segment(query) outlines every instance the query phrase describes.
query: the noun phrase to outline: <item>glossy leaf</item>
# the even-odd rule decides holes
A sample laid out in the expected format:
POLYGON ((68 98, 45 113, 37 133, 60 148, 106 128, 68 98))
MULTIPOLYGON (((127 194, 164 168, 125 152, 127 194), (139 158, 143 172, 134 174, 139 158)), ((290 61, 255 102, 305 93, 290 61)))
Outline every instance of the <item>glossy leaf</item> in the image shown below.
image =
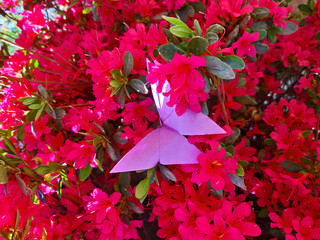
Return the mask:
POLYGON ((175 53, 182 54, 185 52, 180 48, 177 46, 173 44, 169 44, 167 45, 163 45, 160 47, 159 48, 159 52, 162 57, 165 61, 170 62, 173 58, 175 53))
POLYGON ((241 70, 245 68, 245 64, 243 60, 239 57, 234 55, 227 55, 229 56, 225 56, 221 57, 221 60, 229 65, 232 69, 241 70))
POLYGON ((193 38, 188 42, 187 47, 188 52, 190 52, 197 56, 201 56, 205 51, 208 48, 209 44, 208 40, 204 38, 197 36, 193 38))
POLYGON ((294 23, 287 21, 287 24, 285 28, 280 27, 281 31, 279 34, 282 35, 289 35, 297 31, 299 27, 294 23))
POLYGON ((261 19, 266 17, 269 16, 270 12, 269 9, 268 9, 264 7, 258 7, 254 9, 251 14, 252 14, 253 18, 257 19, 261 19))
POLYGON ((124 76, 128 76, 132 70, 133 68, 133 58, 132 54, 128 51, 127 51, 124 56, 123 63, 123 72, 124 76))
POLYGON ((89 163, 85 168, 81 169, 80 168, 80 172, 79 177, 81 181, 85 181, 90 175, 92 170, 92 168, 89 163))
POLYGON ((138 92, 143 94, 147 94, 148 92, 148 90, 143 82, 144 81, 142 81, 139 79, 132 79, 130 82, 130 86, 138 92))
POLYGON ((43 97, 43 98, 47 99, 48 97, 47 91, 45 89, 40 83, 38 86, 38 90, 43 97))
POLYGON ((304 167, 297 163, 292 161, 289 161, 285 160, 280 163, 280 166, 285 170, 289 172, 297 173, 304 169, 304 167))
POLYGON ((235 78, 235 74, 230 66, 219 59, 219 58, 211 56, 206 56, 205 59, 206 65, 205 63, 205 68, 211 73, 216 76, 224 79, 231 80, 235 78))

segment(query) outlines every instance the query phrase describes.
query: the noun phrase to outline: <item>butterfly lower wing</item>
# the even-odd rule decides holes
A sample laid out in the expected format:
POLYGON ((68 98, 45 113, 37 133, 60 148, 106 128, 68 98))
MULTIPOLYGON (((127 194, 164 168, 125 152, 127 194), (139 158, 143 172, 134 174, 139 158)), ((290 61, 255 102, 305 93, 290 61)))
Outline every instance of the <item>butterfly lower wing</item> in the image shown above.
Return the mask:
POLYGON ((127 172, 131 171, 144 170, 152 168, 157 164, 160 158, 159 152, 160 146, 160 129, 156 129, 143 138, 139 143, 135 146, 118 162, 110 172, 111 173, 127 172))
POLYGON ((164 120, 163 124, 178 131, 181 135, 197 135, 218 134, 223 134, 226 132, 211 119, 207 116, 201 113, 197 113, 193 112, 189 109, 187 109, 187 110, 183 115, 179 116, 177 116, 176 112, 174 112, 164 120))
POLYGON ((165 165, 180 164, 198 164, 197 156, 202 152, 192 144, 190 144, 186 138, 174 130, 171 129, 164 126, 160 128, 160 163, 165 165))

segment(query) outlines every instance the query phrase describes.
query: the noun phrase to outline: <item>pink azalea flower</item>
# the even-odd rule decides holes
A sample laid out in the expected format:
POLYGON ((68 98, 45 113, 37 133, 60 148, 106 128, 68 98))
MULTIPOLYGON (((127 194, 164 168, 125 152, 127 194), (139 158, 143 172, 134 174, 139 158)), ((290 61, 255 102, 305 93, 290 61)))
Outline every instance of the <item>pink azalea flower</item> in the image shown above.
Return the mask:
MULTIPOLYGON (((83 142, 81 143, 75 143, 73 142, 71 146, 73 146, 67 150, 66 151, 66 158, 72 162, 74 162, 77 169, 82 169, 86 167, 88 163, 89 163, 92 168, 99 166, 97 161, 94 146, 83 142)), ((68 146, 68 142, 70 143, 70 141, 67 141, 63 149, 67 146, 68 146)))
MULTIPOLYGON (((162 65, 158 67, 152 72, 152 76, 147 77, 149 82, 153 83, 159 80, 159 84, 161 87, 166 79, 168 80, 171 86, 171 90, 166 94, 170 96, 170 100, 167 104, 172 107, 176 105, 175 109, 178 116, 182 115, 186 111, 188 107, 193 111, 198 113, 201 112, 201 107, 199 101, 204 101, 208 98, 208 94, 203 91, 204 85, 205 84, 203 76, 198 72, 196 68, 205 66, 205 59, 202 57, 193 56, 189 58, 179 54, 175 54, 171 62, 162 65)), ((158 92, 161 92, 162 88, 157 88, 158 92)))
POLYGON ((151 122, 155 122, 158 118, 158 116, 156 113, 149 109, 150 106, 152 106, 153 102, 151 98, 146 98, 146 99, 140 102, 141 103, 130 102, 125 105, 125 110, 123 113, 123 121, 127 124, 129 124, 133 122, 141 122, 145 119, 146 119, 151 122))
POLYGON ((259 34, 258 32, 250 34, 248 32, 244 31, 244 34, 234 43, 233 43, 232 47, 237 49, 237 54, 239 57, 243 57, 246 54, 251 57, 254 57, 256 54, 256 49, 254 45, 251 44, 259 39, 259 34))
POLYGON ((111 221, 116 221, 118 217, 118 214, 116 209, 115 206, 119 201, 121 197, 121 193, 117 192, 112 193, 109 197, 106 193, 101 190, 96 188, 91 194, 91 197, 85 196, 84 195, 83 200, 88 203, 85 207, 86 211, 92 212, 96 212, 96 217, 97 223, 102 223, 102 222, 106 217, 111 221))
POLYGON ((261 234, 261 230, 258 225, 252 222, 248 222, 244 219, 247 217, 251 214, 251 208, 249 203, 245 202, 243 202, 233 207, 231 202, 227 201, 224 201, 222 207, 219 211, 223 212, 222 213, 223 218, 231 227, 236 229, 239 233, 239 235, 241 234, 247 236, 258 236, 261 234))
POLYGON ((205 153, 198 155, 198 159, 200 166, 199 178, 202 182, 206 182, 210 180, 210 183, 215 190, 222 190, 225 185, 225 178, 229 178, 228 173, 235 173, 235 171, 238 167, 237 161, 231 158, 225 158, 225 150, 223 147, 219 152, 215 150, 210 150, 205 153))
POLYGON ((250 3, 244 6, 242 5, 244 5, 246 1, 244 0, 224 0, 222 1, 221 2, 221 8, 231 14, 232 16, 237 17, 241 16, 242 14, 249 13, 253 11, 253 8, 251 4, 250 6, 250 3))

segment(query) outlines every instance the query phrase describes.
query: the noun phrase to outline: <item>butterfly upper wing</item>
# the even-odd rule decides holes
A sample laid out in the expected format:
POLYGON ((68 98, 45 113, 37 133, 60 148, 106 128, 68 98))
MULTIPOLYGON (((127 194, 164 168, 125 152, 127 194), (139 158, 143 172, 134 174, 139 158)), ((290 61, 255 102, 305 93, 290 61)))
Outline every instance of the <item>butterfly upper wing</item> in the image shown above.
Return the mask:
POLYGON ((187 139, 176 131, 165 126, 160 128, 160 163, 165 165, 180 164, 198 164, 197 156, 202 152, 192 144, 189 143, 187 139))
POLYGON ((160 159, 160 127, 150 133, 146 136, 134 147, 118 162, 110 172, 111 173, 127 172, 131 171, 144 170, 152 168, 157 164, 160 159))
POLYGON ((207 116, 201 113, 197 113, 193 112, 188 108, 186 112, 182 115, 178 116, 175 111, 168 116, 163 122, 163 124, 168 126, 176 130, 182 135, 195 135, 218 134, 222 134, 227 133, 211 119, 207 116))
POLYGON ((170 84, 166 81, 163 86, 162 92, 162 93, 158 93, 157 90, 157 84, 151 84, 152 93, 154 98, 155 103, 160 116, 160 119, 163 121, 171 115, 175 110, 173 107, 169 107, 167 104, 168 100, 169 102, 169 97, 164 97, 163 92, 167 92, 170 91, 170 84))

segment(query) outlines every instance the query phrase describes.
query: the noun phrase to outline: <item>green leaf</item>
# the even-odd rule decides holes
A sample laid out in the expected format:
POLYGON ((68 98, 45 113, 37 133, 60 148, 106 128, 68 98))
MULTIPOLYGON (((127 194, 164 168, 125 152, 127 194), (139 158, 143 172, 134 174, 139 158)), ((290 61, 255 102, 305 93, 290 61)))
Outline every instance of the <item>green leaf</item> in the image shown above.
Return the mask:
POLYGON ((222 25, 218 24, 214 24, 212 25, 207 29, 206 34, 208 34, 210 32, 217 33, 215 34, 220 33, 224 32, 224 27, 222 25))
POLYGON ((131 177, 130 172, 123 172, 119 174, 119 186, 128 189, 130 185, 131 177))
POLYGON ((46 104, 45 109, 45 110, 49 115, 55 119, 57 119, 57 117, 53 108, 50 104, 46 104))
POLYGON ((88 164, 85 168, 81 169, 80 168, 80 172, 79 177, 81 181, 85 181, 90 175, 92 170, 92 168, 89 163, 88 164))
POLYGON ((39 166, 35 168, 34 167, 35 172, 41 175, 45 175, 49 173, 50 173, 50 169, 49 166, 45 165, 41 165, 39 166))
POLYGON ((245 64, 243 60, 239 57, 234 55, 229 55, 227 56, 223 56, 222 55, 221 60, 224 62, 229 65, 232 69, 241 70, 245 68, 245 64))
POLYGON ((143 82, 144 81, 142 81, 138 79, 133 79, 131 80, 129 85, 138 92, 144 94, 148 94, 148 90, 143 82))
POLYGON ((17 130, 16 137, 19 141, 23 142, 24 140, 25 126, 24 124, 20 126, 19 127, 17 130))
POLYGON ((300 4, 298 7, 300 11, 304 12, 305 13, 309 13, 307 14, 312 13, 312 10, 309 5, 305 4, 300 4))
POLYGON ((253 43, 254 47, 255 46, 257 53, 258 54, 262 54, 266 53, 269 49, 269 46, 265 44, 261 43, 253 43))
POLYGON ((6 137, 3 137, 3 143, 4 145, 10 152, 16 156, 18 156, 18 155, 15 148, 13 142, 12 144, 11 140, 6 137))
POLYGON ((40 109, 42 106, 42 104, 32 104, 27 107, 30 109, 40 109))
POLYGON ((235 100, 240 103, 246 105, 257 105, 257 103, 253 97, 246 95, 241 95, 243 96, 234 97, 235 100))
POLYGON ((313 164, 308 158, 304 157, 300 157, 300 161, 305 165, 307 165, 311 167, 312 169, 314 167, 313 164))
POLYGON ((235 78, 235 74, 232 69, 229 65, 221 61, 219 58, 211 56, 206 56, 205 59, 205 68, 211 73, 216 76, 224 79, 231 80, 235 78))
POLYGON ((187 47, 188 52, 190 52, 197 56, 201 56, 205 51, 208 48, 209 44, 208 40, 204 38, 197 36, 193 38, 188 42, 187 47))
POLYGON ((269 138, 266 138, 264 141, 265 144, 269 146, 275 146, 276 144, 276 143, 273 139, 269 138))
POLYGON ((163 178, 167 181, 171 180, 172 181, 176 182, 177 180, 175 176, 168 168, 163 165, 160 164, 159 166, 160 172, 163 178))
POLYGON ((16 216, 15 221, 14 231, 15 231, 19 228, 18 227, 20 221, 20 217, 21 218, 19 209, 17 208, 16 216))
POLYGON ((268 30, 268 26, 267 23, 260 21, 256 22, 253 22, 250 28, 253 32, 257 31, 258 30, 266 30, 266 31, 268 30))
POLYGON ((202 113, 205 115, 209 115, 209 110, 207 104, 207 102, 206 101, 202 101, 200 102, 202 113))
POLYGON ((304 167, 297 163, 292 161, 289 161, 285 160, 280 163, 280 166, 285 170, 289 172, 297 173, 304 169, 304 167))
POLYGON ((238 128, 233 128, 232 130, 232 134, 230 136, 226 137, 224 142, 225 142, 226 145, 230 145, 234 143, 239 137, 241 133, 241 130, 238 128))
POLYGON ((191 5, 196 13, 200 12, 204 13, 206 8, 204 3, 200 2, 201 1, 195 2, 189 2, 188 0, 188 4, 191 5))
POLYGON ((47 99, 48 95, 44 87, 40 84, 38 86, 38 90, 42 96, 46 99, 47 99))
POLYGON ((120 87, 116 89, 118 89, 116 92, 116 96, 119 104, 120 104, 123 110, 125 103, 124 87, 120 87))
POLYGON ((230 145, 226 147, 226 152, 229 152, 232 156, 234 154, 235 150, 234 146, 232 145, 230 145))
POLYGON ((32 97, 27 97, 23 102, 23 104, 27 106, 32 104, 36 102, 38 100, 36 98, 32 97))
POLYGON ((268 35, 267 36, 268 42, 272 44, 276 43, 277 39, 277 38, 276 34, 272 31, 268 31, 268 35))
POLYGON ((207 32, 204 37, 204 38, 208 40, 209 44, 210 45, 216 43, 219 39, 218 35, 216 33, 212 32, 207 32))
POLYGON ((258 7, 254 9, 251 14, 252 14, 253 18, 257 19, 261 19, 266 17, 269 16, 270 12, 269 9, 268 9, 264 7, 258 7))
POLYGON ((184 51, 180 48, 177 46, 173 44, 169 44, 167 45, 163 45, 159 47, 159 52, 162 57, 165 61, 170 62, 173 58, 175 53, 177 53, 181 55, 184 54, 184 51))
POLYGON ((170 28, 171 33, 175 34, 174 35, 182 38, 191 36, 193 34, 192 29, 191 31, 188 27, 182 26, 174 26, 170 28))
POLYGON ((7 171, 5 166, 4 165, 0 165, 0 184, 6 184, 8 181, 7 171))
POLYGON ((198 20, 195 19, 194 22, 195 32, 196 30, 197 35, 201 37, 202 35, 202 30, 200 25, 198 21, 198 20))
POLYGON ((176 26, 182 26, 187 28, 191 31, 185 23, 180 20, 176 18, 164 16, 161 17, 163 18, 170 23, 176 26))
POLYGON ((294 23, 287 21, 287 24, 285 28, 281 27, 280 26, 281 31, 282 32, 278 34, 283 35, 289 35, 297 31, 299 27, 294 23))
POLYGON ((142 214, 143 212, 141 209, 132 202, 130 201, 128 201, 128 205, 131 209, 133 211, 138 214, 142 214))
POLYGON ((118 151, 109 143, 107 143, 106 148, 108 154, 111 159, 111 160, 116 161, 118 161, 120 159, 120 155, 118 151))
POLYGON ((26 195, 28 195, 27 187, 24 181, 16 174, 16 176, 15 174, 18 185, 22 192, 26 195))
POLYGON ((122 132, 117 132, 113 134, 112 139, 117 143, 121 145, 123 145, 127 143, 128 142, 128 138, 122 138, 122 132))
POLYGON ((56 162, 50 162, 49 161, 48 166, 50 170, 50 172, 56 172, 61 170, 61 166, 58 166, 60 165, 56 162))
POLYGON ((267 35, 267 31, 263 29, 259 29, 259 30, 254 31, 259 33, 259 37, 258 41, 262 41, 267 35))
POLYGON ((70 5, 69 7, 73 7, 75 5, 80 1, 78 0, 74 0, 70 5))
POLYGON ((244 170, 242 166, 240 165, 242 164, 238 164, 238 168, 236 170, 236 175, 240 176, 244 176, 245 172, 244 174, 244 170))
POLYGON ((179 39, 170 32, 171 31, 165 28, 162 29, 163 32, 171 42, 177 45, 181 44, 180 43, 179 39))
POLYGON ((111 80, 110 82, 110 86, 114 88, 117 88, 122 86, 124 84, 120 82, 115 80, 111 80))
POLYGON ((243 177, 233 174, 229 174, 230 177, 233 184, 241 188, 246 191, 247 190, 245 185, 244 182, 244 181, 243 177))
POLYGON ((128 172, 124 172, 119 174, 119 189, 122 195, 126 197, 131 197, 132 195, 132 193, 128 190, 130 185, 130 179, 131 181, 130 173, 128 172))
POLYGON ((56 119, 60 119, 63 118, 66 114, 66 113, 63 109, 59 108, 54 108, 55 113, 56 117, 56 119))
POLYGON ((43 106, 39 109, 35 111, 39 111, 36 113, 35 120, 38 120, 40 117, 46 105, 41 105, 43 106))
POLYGON ((135 193, 135 197, 139 199, 142 199, 143 198, 148 194, 149 190, 150 183, 148 178, 143 179, 138 185, 137 185, 135 193))
POLYGON ((89 8, 85 8, 82 12, 83 14, 87 14, 91 12, 92 8, 93 7, 87 7, 89 8))
POLYGON ((124 76, 128 77, 127 76, 129 75, 133 68, 133 58, 132 54, 128 51, 127 51, 124 56, 123 63, 123 72, 124 76))
POLYGON ((192 6, 188 4, 188 5, 183 6, 179 9, 176 11, 176 15, 178 15, 178 17, 179 17, 181 21, 186 22, 188 19, 188 17, 193 17, 195 13, 195 12, 192 6))

